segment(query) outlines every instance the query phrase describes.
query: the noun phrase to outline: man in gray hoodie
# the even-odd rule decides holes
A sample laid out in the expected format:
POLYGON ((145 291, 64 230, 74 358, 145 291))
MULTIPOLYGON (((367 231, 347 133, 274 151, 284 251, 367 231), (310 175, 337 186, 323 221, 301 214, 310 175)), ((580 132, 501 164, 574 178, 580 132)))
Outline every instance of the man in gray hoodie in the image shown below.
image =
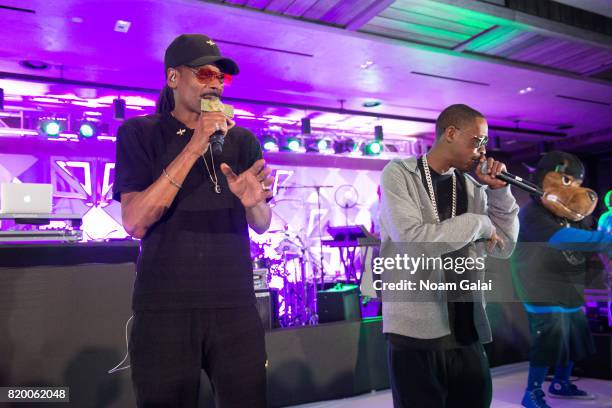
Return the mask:
POLYGON ((440 114, 436 123, 436 141, 430 151, 421 158, 409 157, 403 160, 393 160, 384 169, 381 180, 382 192, 380 211, 381 237, 381 256, 385 267, 378 270, 383 282, 383 330, 387 335, 390 377, 395 408, 440 407, 489 407, 491 400, 491 380, 488 363, 482 344, 491 341, 491 331, 485 311, 484 296, 484 258, 487 254, 502 258, 509 257, 514 248, 518 232, 518 207, 508 184, 494 177, 506 169, 503 163, 485 157, 488 129, 487 121, 481 113, 465 105, 451 105, 440 114), (417 260, 422 264, 410 270, 408 260, 417 260), (475 168, 479 182, 466 173, 475 168), (473 267, 465 273, 467 264, 473 267), (484 172, 480 165, 486 161, 484 172))

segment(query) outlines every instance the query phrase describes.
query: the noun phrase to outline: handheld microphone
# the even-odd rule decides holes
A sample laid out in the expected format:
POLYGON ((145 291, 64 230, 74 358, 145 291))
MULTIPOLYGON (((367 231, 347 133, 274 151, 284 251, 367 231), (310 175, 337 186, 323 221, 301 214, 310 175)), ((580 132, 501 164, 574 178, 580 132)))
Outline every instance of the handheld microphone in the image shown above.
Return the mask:
POLYGON ((224 142, 224 134, 222 130, 218 129, 211 136, 209 141, 211 146, 212 152, 215 155, 219 155, 222 153, 224 142))
MULTIPOLYGON (((506 182, 532 194, 538 195, 540 197, 544 195, 544 191, 536 185, 520 177, 504 171, 502 171, 500 175, 495 175, 495 178, 506 182)), ((480 170, 483 174, 487 174, 488 170, 488 165, 486 161, 480 165, 480 170)))

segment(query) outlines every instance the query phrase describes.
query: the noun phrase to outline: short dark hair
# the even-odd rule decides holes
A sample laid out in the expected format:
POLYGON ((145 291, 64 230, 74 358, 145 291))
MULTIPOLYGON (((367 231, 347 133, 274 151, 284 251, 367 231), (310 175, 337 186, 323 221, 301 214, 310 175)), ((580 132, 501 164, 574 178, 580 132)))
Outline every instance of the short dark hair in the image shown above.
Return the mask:
POLYGON ((484 118, 484 116, 478 111, 464 104, 455 104, 447 107, 441 112, 436 121, 436 139, 439 139, 443 134, 447 127, 452 126, 460 127, 472 120, 479 118, 484 118))

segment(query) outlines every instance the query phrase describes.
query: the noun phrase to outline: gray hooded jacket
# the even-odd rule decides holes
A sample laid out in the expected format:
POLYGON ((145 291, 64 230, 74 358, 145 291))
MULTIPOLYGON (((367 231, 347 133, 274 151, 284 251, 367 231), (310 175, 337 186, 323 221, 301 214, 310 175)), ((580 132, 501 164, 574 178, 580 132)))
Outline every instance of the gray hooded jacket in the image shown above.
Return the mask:
MULTIPOLYGON (((429 257, 438 257, 467 246, 468 256, 474 258, 489 255, 501 258, 509 258, 515 246, 519 229, 518 214, 519 208, 508 186, 494 190, 480 184, 466 173, 467 212, 436 224, 433 207, 422 180, 415 156, 402 160, 396 159, 387 164, 381 176, 382 195, 380 208, 381 240, 381 257, 394 257, 410 248, 414 257, 423 254, 429 257), (504 242, 504 249, 497 247, 489 254, 485 242, 475 242, 488 239, 494 228, 504 242)), ((429 301, 418 300, 408 291, 394 292, 392 301, 386 301, 383 290, 383 331, 421 339, 434 339, 450 334, 446 293, 441 293, 429 301)), ((492 341, 490 326, 486 315, 484 293, 480 290, 470 292, 474 305, 474 323, 481 343, 492 341)), ((435 269, 429 276, 433 280, 444 282, 444 271, 435 269)), ((380 276, 384 282, 386 271, 380 276)), ((452 167, 446 174, 450 174, 452 167)))

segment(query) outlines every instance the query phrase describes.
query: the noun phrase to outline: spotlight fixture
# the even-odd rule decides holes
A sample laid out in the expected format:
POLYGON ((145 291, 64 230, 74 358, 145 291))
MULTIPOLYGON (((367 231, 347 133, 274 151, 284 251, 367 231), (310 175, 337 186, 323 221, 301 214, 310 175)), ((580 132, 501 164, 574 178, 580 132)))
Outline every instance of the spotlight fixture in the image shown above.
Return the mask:
POLYGON ((331 145, 331 143, 329 139, 321 139, 317 141, 317 148, 319 152, 322 152, 328 150, 331 145))
POLYGON ((383 149, 382 142, 378 140, 374 140, 364 145, 364 154, 368 156, 374 156, 379 155, 382 151, 383 149))
POLYGON ((353 139, 347 138, 348 139, 334 141, 333 148, 336 154, 350 153, 354 153, 358 151, 359 146, 353 139))
POLYGON ((384 137, 383 132, 383 128, 380 124, 374 127, 375 132, 375 136, 373 140, 364 145, 363 149, 364 149, 363 153, 368 156, 372 156, 379 155, 383 150, 383 144, 382 142, 384 137))
POLYGON ((376 100, 372 100, 370 101, 366 101, 361 105, 366 108, 371 108, 379 106, 383 103, 381 102, 376 100))
POLYGON ((301 143, 299 139, 295 137, 291 137, 287 139, 287 149, 291 151, 296 152, 300 150, 301 148, 301 143))
POLYGON ((278 141, 275 137, 270 135, 266 135, 265 137, 264 135, 262 142, 262 146, 264 151, 277 151, 279 150, 278 141))
POLYGON ((302 118, 301 121, 301 131, 302 135, 307 135, 311 134, 311 122, 309 118, 302 118))
POLYGON ((86 121, 82 121, 79 125, 79 139, 84 140, 86 140, 94 138, 96 134, 96 127, 93 123, 86 121))
POLYGON ((114 118, 114 119, 119 120, 124 120, 125 118, 126 106, 126 101, 120 98, 116 98, 118 99, 113 100, 114 118))
POLYGON ((306 152, 316 152, 326 154, 333 154, 334 152, 332 139, 328 137, 318 137, 316 138, 311 138, 307 140, 306 147, 306 152))
POLYGON ((30 69, 41 70, 47 69, 49 66, 48 64, 42 61, 36 60, 24 60, 20 62, 20 65, 30 69))
POLYGON ((126 33, 130 30, 131 22, 126 20, 117 20, 115 24, 114 31, 122 33, 126 33))
POLYGON ((382 141, 384 137, 383 132, 383 127, 382 125, 378 125, 374 127, 375 133, 375 140, 382 141))
POLYGON ((42 119, 39 124, 41 134, 44 136, 53 138, 59 136, 64 127, 62 123, 58 120, 54 119, 42 119))

